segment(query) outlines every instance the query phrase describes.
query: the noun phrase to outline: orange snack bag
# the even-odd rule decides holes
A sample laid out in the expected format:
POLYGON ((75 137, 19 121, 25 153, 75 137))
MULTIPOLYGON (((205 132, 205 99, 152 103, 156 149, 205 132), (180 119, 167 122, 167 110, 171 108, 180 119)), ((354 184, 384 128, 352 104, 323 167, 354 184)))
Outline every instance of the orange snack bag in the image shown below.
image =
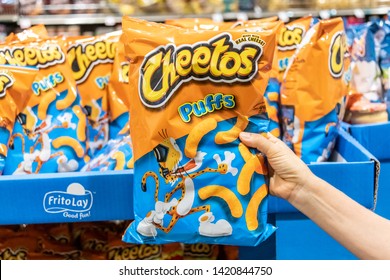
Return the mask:
POLYGON ((110 139, 114 139, 119 135, 124 136, 129 134, 129 116, 130 118, 129 112, 130 98, 128 92, 128 83, 129 63, 125 57, 125 53, 124 46, 122 42, 118 42, 117 49, 114 60, 113 65, 112 73, 108 85, 108 98, 109 114, 110 122, 109 131, 110 139))
POLYGON ((327 160, 332 150, 337 133, 337 128, 342 117, 344 98, 347 93, 349 82, 347 72, 349 65, 349 59, 346 44, 342 18, 335 18, 328 20, 322 20, 309 30, 299 48, 292 58, 286 71, 281 91, 283 139, 303 161, 307 163, 327 160))
POLYGON ((281 29, 278 36, 277 53, 276 51, 277 57, 276 62, 278 73, 278 81, 282 83, 283 79, 284 73, 288 65, 290 59, 293 55, 309 29, 311 25, 313 20, 311 16, 300 18, 285 24, 281 29))
POLYGON ((73 72, 73 76, 76 82, 78 90, 80 93, 82 102, 87 113, 88 119, 88 143, 90 155, 94 156, 94 153, 103 147, 109 138, 109 128, 108 124, 109 118, 108 113, 107 86, 109 82, 116 51, 117 45, 121 32, 119 31, 97 36, 70 37, 66 38, 67 42, 67 51, 68 61, 73 72))
POLYGON ((80 99, 76 89, 71 70, 66 59, 66 54, 63 41, 54 38, 43 39, 28 38, 22 41, 16 40, 11 43, 0 46, 0 64, 35 67, 39 70, 34 81, 25 85, 28 90, 32 92, 26 107, 18 116, 10 141, 10 160, 7 160, 4 174, 22 174, 63 172, 76 171, 84 165, 84 157, 86 150, 85 127, 81 126, 85 117, 84 113, 75 114, 74 110, 80 108, 80 99))
POLYGON ((48 33, 44 25, 40 24, 24 30, 22 32, 16 33, 12 33, 6 37, 5 41, 6 43, 10 43, 14 41, 25 41, 29 39, 44 39, 49 37, 48 33))
POLYGON ((242 131, 259 132, 268 130, 270 122, 266 110, 264 96, 269 80, 276 42, 277 23, 271 28, 260 31, 247 31, 245 27, 220 31, 208 30, 198 31, 133 19, 123 18, 123 40, 129 62, 130 126, 134 151, 134 205, 135 219, 124 234, 123 240, 130 243, 161 244, 173 242, 189 243, 210 243, 255 246, 273 233, 274 227, 266 223, 267 175, 263 160, 259 159, 248 149, 245 157, 240 153, 238 134, 242 131))

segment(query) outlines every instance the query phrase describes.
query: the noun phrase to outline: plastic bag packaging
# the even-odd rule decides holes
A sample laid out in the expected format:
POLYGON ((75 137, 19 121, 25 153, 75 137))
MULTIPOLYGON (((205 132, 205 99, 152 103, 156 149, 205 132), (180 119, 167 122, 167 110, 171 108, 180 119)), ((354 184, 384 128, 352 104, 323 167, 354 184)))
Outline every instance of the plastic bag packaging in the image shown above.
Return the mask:
POLYGON ((48 33, 45 26, 41 24, 33 26, 30 28, 26 29, 21 32, 14 34, 16 33, 11 33, 11 34, 7 36, 5 41, 6 43, 10 43, 14 41, 24 41, 30 39, 45 39, 49 37, 48 33))
POLYGON ((0 65, 0 70, 0 147, 0 174, 2 174, 4 169, 10 143, 9 143, 13 130, 17 115, 24 110, 32 94, 30 87, 38 72, 36 69, 24 67, 17 67, 0 65))
MULTIPOLYGON (((222 31, 224 30, 245 28, 254 32, 275 28, 275 24, 282 26, 281 23, 276 16, 261 19, 231 22, 216 23, 209 19, 203 19, 199 18, 191 19, 177 19, 167 20, 166 23, 169 24, 184 28, 196 30, 218 30, 222 31)), ((264 98, 267 113, 270 121, 269 128, 269 132, 278 138, 281 135, 280 128, 279 112, 280 86, 277 80, 278 71, 276 70, 277 56, 277 49, 275 49, 275 54, 274 65, 270 74, 270 80, 264 95, 265 99, 264 98)), ((281 26, 278 32, 281 32, 281 26)))
POLYGON ((117 49, 113 65, 112 73, 108 85, 108 96, 109 118, 109 135, 111 140, 119 136, 129 135, 129 117, 130 119, 129 110, 129 106, 130 100, 128 92, 128 83, 129 63, 125 57, 124 46, 122 42, 118 42, 117 49))
POLYGON ((107 143, 103 148, 96 152, 95 156, 83 167, 81 171, 98 171, 115 170, 119 170, 132 169, 134 165, 133 153, 131 139, 129 134, 125 136, 118 136, 114 139, 110 139, 107 143))
POLYGON ((313 20, 311 16, 300 18, 285 24, 279 32, 278 38, 277 51, 277 61, 278 77, 278 81, 281 83, 283 80, 284 73, 288 65, 289 60, 293 55, 307 32, 311 26, 313 20))
POLYGON ((114 62, 112 74, 109 81, 108 88, 109 120, 109 129, 110 139, 101 149, 96 152, 90 162, 85 165, 82 171, 96 171, 132 169, 134 165, 132 146, 130 135, 129 118, 129 107, 128 80, 129 62, 125 59, 124 47, 123 43, 119 42, 114 62))
POLYGON ((362 94, 364 98, 365 98, 371 102, 380 102, 383 100, 380 70, 378 59, 379 53, 376 48, 380 47, 380 42, 377 42, 375 35, 376 30, 380 27, 375 23, 364 23, 366 24, 352 25, 346 29, 349 39, 348 39, 351 57, 351 89, 352 93, 362 94))
POLYGON ((376 32, 375 36, 380 42, 379 61, 381 72, 381 78, 384 91, 384 100, 386 105, 386 109, 388 114, 388 120, 390 116, 390 21, 384 21, 381 29, 376 32))
MULTIPOLYGON (((348 41, 348 45, 351 55, 351 87, 348 99, 344 121, 354 124, 362 124, 380 122, 384 122, 388 120, 388 115, 386 109, 386 104, 384 100, 382 85, 383 78, 386 74, 382 66, 386 65, 381 62, 381 57, 386 51, 381 51, 385 37, 385 30, 379 22, 374 21, 367 23, 347 26, 346 30, 348 41)), ((386 88, 383 83, 383 88, 386 88)))
POLYGON ((63 41, 55 38, 43 39, 27 38, 23 41, 17 40, 0 46, 0 63, 21 66, 35 67, 39 70, 34 81, 26 86, 32 93, 26 107, 18 116, 10 140, 9 156, 6 161, 4 174, 19 174, 48 173, 78 171, 84 165, 86 158, 86 116, 81 106, 80 100, 71 71, 66 59, 66 54, 63 41))
POLYGON ((269 121, 263 96, 267 87, 276 43, 276 34, 279 24, 275 23, 273 28, 259 32, 246 32, 245 28, 225 31, 195 31, 125 17, 122 26, 126 54, 130 62, 129 82, 130 104, 130 126, 134 150, 134 208, 135 218, 123 236, 125 242, 153 244, 180 242, 188 244, 197 243, 242 245, 255 246, 272 234, 275 228, 267 222, 267 169, 262 156, 255 154, 238 140, 239 131, 260 132, 269 130, 269 121))
POLYGON ((348 74, 349 61, 342 18, 329 20, 322 20, 309 30, 300 46, 292 57, 284 77, 281 90, 281 102, 283 139, 303 161, 307 163, 327 160, 333 148, 337 133, 337 128, 343 116, 345 97, 348 90, 348 74))
POLYGON ((67 44, 67 54, 80 95, 88 117, 88 140, 89 154, 91 157, 109 141, 109 123, 107 94, 108 90, 107 86, 109 82, 112 71, 117 45, 121 31, 113 32, 96 36, 70 37, 66 38, 67 44))

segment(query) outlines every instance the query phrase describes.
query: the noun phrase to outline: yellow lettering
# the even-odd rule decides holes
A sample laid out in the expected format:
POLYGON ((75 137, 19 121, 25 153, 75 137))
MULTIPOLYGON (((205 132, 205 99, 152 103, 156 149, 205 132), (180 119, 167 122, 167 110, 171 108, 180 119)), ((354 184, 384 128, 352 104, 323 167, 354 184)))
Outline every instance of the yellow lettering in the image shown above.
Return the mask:
POLYGON ((114 247, 109 249, 107 253, 107 259, 110 260, 139 260, 150 259, 158 257, 161 253, 161 247, 158 245, 147 245, 143 244, 141 245, 131 245, 124 247, 114 247))
POLYGON ((0 49, 0 64, 6 64, 20 66, 33 66, 39 68, 45 68, 55 64, 63 63, 65 56, 59 45, 53 44, 48 46, 42 47, 38 46, 34 47, 27 46, 23 48, 18 47, 9 49, 9 48, 0 49))
POLYGON ((192 68, 193 66, 193 72, 197 75, 202 75, 208 73, 211 56, 211 52, 210 49, 205 46, 204 47, 200 47, 195 50, 193 56, 193 60, 192 58, 193 63, 192 68))
POLYGON ((338 32, 333 36, 331 45, 329 53, 330 53, 329 60, 329 67, 331 75, 335 78, 337 78, 341 77, 343 72, 344 66, 344 55, 346 51, 346 46, 345 39, 342 32, 338 32))
POLYGON ((219 62, 221 54, 227 51, 229 47, 228 45, 225 45, 226 38, 221 39, 223 40, 218 40, 217 42, 213 44, 214 50, 211 61, 211 67, 210 72, 212 76, 218 77, 222 75, 222 71, 219 70, 218 67, 219 62))
POLYGON ((6 92, 7 89, 13 85, 14 81, 10 76, 4 73, 3 73, 1 74, 0 75, 0 97, 1 97, 5 96, 6 92))
POLYGON ((265 42, 258 36, 247 35, 252 39, 239 45, 231 39, 231 35, 226 33, 217 36, 208 42, 201 42, 190 47, 186 46, 176 48, 173 44, 165 47, 160 47, 145 58, 141 66, 140 85, 140 95, 143 102, 146 106, 154 108, 159 107, 165 104, 180 85, 192 79, 201 80, 209 80, 218 82, 223 81, 237 81, 246 82, 251 80, 257 71, 257 64, 262 55, 262 48, 265 42))
POLYGON ((23 249, 18 249, 18 250, 14 252, 12 249, 8 248, 5 248, 0 254, 0 260, 26 260, 27 258, 27 252, 23 249))
POLYGON ((303 38, 304 33, 304 29, 302 27, 298 26, 288 26, 282 28, 278 39, 278 49, 283 51, 296 49, 297 47, 301 42, 303 38))
POLYGON ((121 64, 121 71, 119 77, 120 82, 127 83, 129 82, 129 63, 125 62, 121 64))
POLYGON ((91 43, 85 44, 77 44, 70 47, 68 51, 69 62, 72 68, 74 77, 77 83, 80 84, 84 82, 87 78, 92 70, 95 66, 101 63, 112 63, 114 59, 116 51, 117 43, 115 42, 96 41, 91 43))
POLYGON ((235 52, 229 52, 224 55, 223 56, 220 63, 220 68, 224 75, 228 77, 232 77, 236 75, 239 71, 241 67, 241 59, 240 54, 239 54, 235 52), (233 64, 230 67, 229 64, 233 64))
POLYGON ((184 77, 188 75, 191 71, 191 65, 192 55, 190 51, 191 50, 185 49, 178 53, 176 61, 176 66, 177 72, 180 76, 184 77))

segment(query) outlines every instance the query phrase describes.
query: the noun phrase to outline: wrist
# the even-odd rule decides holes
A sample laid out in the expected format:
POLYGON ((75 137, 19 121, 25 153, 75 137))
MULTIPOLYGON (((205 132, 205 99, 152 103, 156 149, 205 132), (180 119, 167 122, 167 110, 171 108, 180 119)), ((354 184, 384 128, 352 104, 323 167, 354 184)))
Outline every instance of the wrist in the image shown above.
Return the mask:
POLYGON ((307 196, 310 194, 312 187, 318 184, 320 179, 311 172, 307 172, 301 181, 297 183, 293 189, 292 189, 290 194, 288 198, 285 199, 290 203, 295 206, 301 202, 305 201, 307 196))

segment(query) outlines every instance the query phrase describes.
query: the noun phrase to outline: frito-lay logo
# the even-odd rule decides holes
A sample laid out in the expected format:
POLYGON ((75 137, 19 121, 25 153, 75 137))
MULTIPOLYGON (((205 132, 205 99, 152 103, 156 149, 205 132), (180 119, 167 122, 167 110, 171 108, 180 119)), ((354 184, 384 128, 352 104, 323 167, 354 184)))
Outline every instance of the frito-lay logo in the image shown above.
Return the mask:
POLYGON ((332 38, 331 44, 329 50, 329 68, 331 75, 335 78, 339 78, 342 76, 344 68, 344 56, 347 50, 346 41, 345 37, 344 32, 340 31, 335 34, 332 38))
POLYGON ((139 90, 140 97, 144 105, 151 108, 157 108, 163 106, 173 95, 178 88, 183 84, 192 80, 201 81, 209 80, 213 82, 220 83, 248 82, 255 76, 258 70, 258 62, 262 55, 263 51, 263 47, 260 43, 248 41, 238 44, 232 39, 231 35, 227 33, 223 33, 206 42, 199 42, 193 45, 182 45, 178 47, 172 44, 159 47, 146 55, 140 69, 139 90))
POLYGON ((41 68, 46 68, 58 64, 62 64, 65 60, 65 55, 58 44, 46 44, 41 46, 27 46, 10 48, 8 47, 0 49, 0 64, 9 65, 23 66, 27 66, 41 68))
POLYGON ((140 245, 132 245, 124 247, 114 247, 110 248, 107 252, 107 260, 138 260, 155 259, 161 255, 161 246, 157 245, 147 245, 144 244, 140 245))
POLYGON ((289 50, 293 50, 297 48, 300 43, 301 43, 304 36, 305 30, 300 26, 286 26, 281 29, 278 40, 278 50, 284 51, 289 50))
POLYGON ((114 59, 116 51, 117 43, 108 41, 96 41, 91 43, 84 43, 72 45, 68 50, 68 58, 72 68, 73 74, 77 84, 83 83, 87 78, 95 66, 102 63, 112 63, 114 59))
POLYGON ((0 252, 0 260, 26 260, 27 258, 27 251, 23 249, 18 249, 15 251, 9 248, 5 248, 4 250, 0 252))
POLYGON ((1 97, 5 96, 6 92, 6 90, 12 86, 14 82, 14 79, 12 77, 5 73, 0 73, 0 97, 1 97))

